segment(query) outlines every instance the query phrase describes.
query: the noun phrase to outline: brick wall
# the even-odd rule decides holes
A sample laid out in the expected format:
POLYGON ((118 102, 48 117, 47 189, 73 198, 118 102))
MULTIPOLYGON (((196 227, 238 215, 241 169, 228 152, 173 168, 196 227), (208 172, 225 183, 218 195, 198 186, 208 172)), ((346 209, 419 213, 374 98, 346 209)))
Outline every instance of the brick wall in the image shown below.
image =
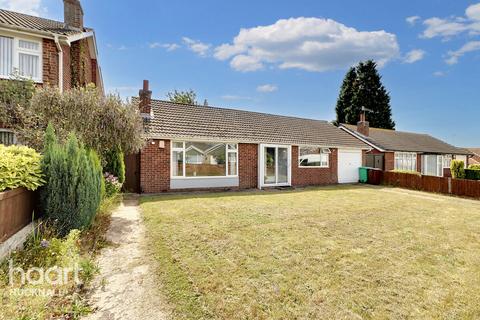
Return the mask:
POLYGON ((58 85, 58 54, 56 45, 54 40, 48 39, 43 39, 43 57, 42 55, 43 63, 43 83, 46 85, 51 85, 55 86, 58 85))
POLYGON ((329 160, 329 168, 300 168, 298 165, 298 146, 292 146, 292 186, 304 186, 315 185, 334 184, 338 183, 338 149, 331 149, 331 152, 329 160))
POLYGON ((140 185, 142 193, 156 193, 168 191, 170 187, 170 140, 163 140, 165 145, 163 149, 159 147, 159 140, 153 140, 148 142, 147 144, 141 152, 140 157, 140 185))
MULTIPOLYGON (((71 82, 72 86, 85 86, 91 83, 97 84, 96 70, 95 73, 92 71, 93 65, 91 56, 87 39, 83 39, 72 43, 70 50, 71 62, 70 70, 71 68, 71 82)), ((95 61, 95 70, 96 68, 96 59, 95 61)))
POLYGON ((384 163, 385 171, 389 171, 394 170, 394 152, 385 152, 384 155, 384 163))
POLYGON ((238 145, 239 177, 239 187, 242 189, 257 188, 258 182, 258 144, 247 144, 241 143, 238 145))
POLYGON ((63 88, 64 90, 68 90, 72 88, 71 69, 70 65, 71 63, 71 58, 70 47, 66 45, 62 45, 63 55, 63 84, 64 82, 63 88))

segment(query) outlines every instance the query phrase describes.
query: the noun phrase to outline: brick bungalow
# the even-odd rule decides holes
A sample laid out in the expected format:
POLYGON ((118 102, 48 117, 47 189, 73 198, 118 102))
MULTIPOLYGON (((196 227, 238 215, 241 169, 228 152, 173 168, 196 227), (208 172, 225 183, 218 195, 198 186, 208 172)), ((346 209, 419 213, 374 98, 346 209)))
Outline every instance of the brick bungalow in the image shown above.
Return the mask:
POLYGON ((370 149, 366 144, 326 121, 299 118, 215 107, 183 104, 151 99, 152 92, 148 89, 148 82, 146 80, 138 98, 134 98, 139 104, 144 120, 147 144, 138 155, 133 156, 133 163, 127 160, 127 184, 131 191, 140 191, 144 193, 154 193, 183 190, 210 189, 243 189, 290 186, 306 186, 358 182, 358 169, 362 164, 364 153, 370 149))
MULTIPOLYGON (((84 15, 80 0, 64 0, 64 22, 60 22, 1 9, 0 10, 0 79, 8 79, 20 77, 33 80, 37 86, 50 85, 58 87, 62 90, 67 90, 76 86, 85 86, 92 83, 103 91, 103 83, 101 71, 98 61, 95 33, 93 29, 84 27, 83 20, 84 15)), ((0 129, 0 142, 8 143, 14 141, 14 134, 6 129, 0 129)), ((5 127, 0 124, 0 128, 5 127)))
POLYGON ((466 148, 468 151, 472 153, 472 157, 469 160, 469 164, 479 164, 480 166, 480 148, 466 148))
POLYGON ((416 171, 425 175, 444 177, 450 175, 450 166, 452 159, 463 160, 467 166, 470 153, 468 151, 451 145, 427 134, 423 134, 384 129, 370 128, 368 120, 366 121, 365 114, 361 114, 357 126, 345 124, 340 125, 341 129, 369 145, 372 149, 366 153, 366 166, 377 168, 387 171, 398 170, 416 171))

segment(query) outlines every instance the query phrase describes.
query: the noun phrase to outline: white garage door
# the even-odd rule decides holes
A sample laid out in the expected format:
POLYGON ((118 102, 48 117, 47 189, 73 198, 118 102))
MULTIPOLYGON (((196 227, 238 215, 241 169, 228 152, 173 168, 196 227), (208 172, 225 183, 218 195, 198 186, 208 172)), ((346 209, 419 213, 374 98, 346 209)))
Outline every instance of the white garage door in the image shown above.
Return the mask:
POLYGON ((359 167, 362 166, 362 150, 345 150, 339 149, 338 154, 338 183, 357 183, 359 180, 359 167))

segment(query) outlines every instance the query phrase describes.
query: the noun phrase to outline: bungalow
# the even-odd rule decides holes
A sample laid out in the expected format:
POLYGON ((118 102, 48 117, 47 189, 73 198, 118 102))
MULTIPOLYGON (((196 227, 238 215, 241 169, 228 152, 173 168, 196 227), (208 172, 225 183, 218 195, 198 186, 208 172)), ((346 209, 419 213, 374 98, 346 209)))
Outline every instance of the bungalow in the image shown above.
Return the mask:
POLYGON ((472 153, 472 156, 469 161, 469 164, 479 164, 480 166, 480 148, 466 148, 468 151, 472 153))
POLYGON ((145 133, 149 142, 139 154, 127 157, 127 188, 131 191, 140 191, 144 193, 155 193, 180 190, 205 189, 239 189, 296 186, 302 186, 358 182, 358 169, 362 164, 364 153, 371 147, 326 121, 307 119, 208 106, 190 105, 151 99, 151 92, 148 87, 148 81, 144 81, 144 86, 137 99, 144 121, 145 133))
POLYGON ((364 114, 361 114, 360 119, 357 126, 345 124, 341 124, 339 127, 346 132, 366 143, 372 148, 366 155, 366 166, 377 168, 387 171, 398 170, 416 171, 425 175, 442 177, 450 174, 450 166, 452 159, 462 160, 466 165, 468 162, 469 152, 463 149, 455 147, 431 136, 426 134, 415 133, 384 129, 370 128, 364 114))

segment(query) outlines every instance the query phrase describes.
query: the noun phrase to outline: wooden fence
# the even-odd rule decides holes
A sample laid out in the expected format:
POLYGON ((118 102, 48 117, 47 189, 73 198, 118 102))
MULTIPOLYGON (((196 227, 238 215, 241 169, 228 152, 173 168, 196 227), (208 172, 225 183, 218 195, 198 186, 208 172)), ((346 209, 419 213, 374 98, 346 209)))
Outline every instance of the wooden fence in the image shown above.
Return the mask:
POLYGON ((476 198, 480 198, 480 181, 459 179, 453 179, 449 177, 438 177, 392 172, 383 172, 382 183, 383 184, 421 191, 449 194, 476 198))
POLYGON ((0 192, 0 244, 9 239, 13 235, 32 222, 32 214, 34 210, 35 202, 35 193, 22 188, 17 189, 4 192, 0 192))

